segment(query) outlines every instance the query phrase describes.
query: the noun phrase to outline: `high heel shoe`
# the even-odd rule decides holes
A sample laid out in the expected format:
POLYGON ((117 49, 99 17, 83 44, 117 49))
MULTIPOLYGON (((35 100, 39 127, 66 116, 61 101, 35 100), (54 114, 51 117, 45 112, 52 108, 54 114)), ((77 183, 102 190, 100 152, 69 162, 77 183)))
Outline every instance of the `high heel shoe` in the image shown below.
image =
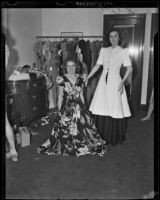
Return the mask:
POLYGON ((17 162, 18 160, 18 155, 19 154, 15 153, 8 152, 6 155, 7 160, 8 159, 11 158, 13 162, 17 162))

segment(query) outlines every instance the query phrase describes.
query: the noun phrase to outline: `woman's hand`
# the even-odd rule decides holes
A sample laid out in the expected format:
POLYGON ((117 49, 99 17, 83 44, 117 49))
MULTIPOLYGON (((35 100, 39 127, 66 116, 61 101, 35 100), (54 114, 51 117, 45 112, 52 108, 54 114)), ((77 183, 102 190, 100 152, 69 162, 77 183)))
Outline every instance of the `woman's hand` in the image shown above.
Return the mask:
POLYGON ((87 88, 88 82, 88 77, 86 77, 85 81, 85 85, 87 88))
POLYGON ((56 81, 59 85, 60 84, 62 83, 64 79, 60 76, 57 76, 56 81))
POLYGON ((87 86, 88 84, 88 76, 86 79, 85 85, 87 86))
POLYGON ((123 84, 122 80, 119 84, 118 90, 120 93, 121 96, 123 92, 123 84))
POLYGON ((86 87, 88 84, 88 82, 91 77, 91 75, 88 75, 86 78, 86 87))
POLYGON ((86 87, 88 83, 88 81, 97 71, 100 67, 99 63, 98 65, 97 63, 93 68, 91 72, 89 74, 86 80, 86 87))
POLYGON ((83 77, 85 86, 87 86, 88 80, 87 74, 83 74, 83 77))

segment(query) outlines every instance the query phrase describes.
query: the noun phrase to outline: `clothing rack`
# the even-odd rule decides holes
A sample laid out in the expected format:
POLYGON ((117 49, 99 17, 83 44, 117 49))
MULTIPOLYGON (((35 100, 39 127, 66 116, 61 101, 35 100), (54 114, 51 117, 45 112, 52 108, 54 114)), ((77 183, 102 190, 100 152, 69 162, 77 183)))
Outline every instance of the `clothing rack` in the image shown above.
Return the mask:
POLYGON ((37 39, 41 39, 42 37, 42 39, 55 38, 104 38, 104 36, 98 35, 100 36, 97 35, 95 36, 36 36, 37 39))

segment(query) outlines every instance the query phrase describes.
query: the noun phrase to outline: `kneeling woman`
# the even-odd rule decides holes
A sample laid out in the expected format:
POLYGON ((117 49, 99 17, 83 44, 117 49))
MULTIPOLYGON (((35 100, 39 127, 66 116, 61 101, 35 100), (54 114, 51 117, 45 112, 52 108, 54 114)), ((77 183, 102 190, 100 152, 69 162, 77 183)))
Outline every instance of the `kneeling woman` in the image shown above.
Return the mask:
POLYGON ((78 66, 76 62, 72 59, 67 59, 65 63, 66 71, 64 75, 57 77, 57 82, 59 86, 59 92, 58 101, 59 113, 53 126, 53 128, 49 139, 38 148, 37 151, 39 153, 46 153, 51 155, 78 156, 88 154, 99 154, 101 157, 106 152, 108 148, 105 141, 101 139, 101 138, 97 131, 94 121, 91 116, 84 103, 83 92, 83 88, 85 83, 85 79, 75 72, 78 66))

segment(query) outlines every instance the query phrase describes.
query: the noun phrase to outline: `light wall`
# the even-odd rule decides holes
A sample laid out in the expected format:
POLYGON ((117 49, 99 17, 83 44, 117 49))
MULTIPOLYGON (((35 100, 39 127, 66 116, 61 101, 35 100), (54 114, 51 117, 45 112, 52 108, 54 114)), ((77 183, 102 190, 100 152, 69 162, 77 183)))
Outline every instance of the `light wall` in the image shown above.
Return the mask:
POLYGON ((43 9, 42 12, 42 22, 43 28, 42 35, 47 36, 45 35, 54 36, 60 36, 62 31, 63 32, 83 32, 83 35, 102 35, 103 33, 103 11, 102 9, 86 8, 81 8, 83 9, 78 8, 70 9, 72 8, 59 9, 55 8, 57 9, 43 9))
POLYGON ((143 69, 141 103, 146 104, 147 88, 146 84, 148 80, 149 58, 147 55, 147 51, 150 51, 149 46, 151 30, 150 28, 147 28, 151 21, 151 13, 158 13, 158 8, 130 8, 132 9, 124 8, 63 8, 59 9, 55 8, 51 8, 49 9, 2 9, 2 15, 3 25, 8 31, 8 35, 9 41, 11 48, 11 55, 9 62, 9 66, 10 71, 17 66, 22 66, 26 64, 32 65, 31 64, 36 61, 36 57, 34 49, 34 45, 36 40, 36 36, 60 36, 62 32, 83 32, 83 35, 103 35, 103 14, 135 14, 146 13, 146 18, 145 39, 144 46, 146 47, 144 53, 145 62, 143 62, 143 69))
POLYGON ((103 10, 101 9, 88 8, 82 9, 53 9, 55 8, 49 9, 25 9, 2 9, 2 15, 3 25, 8 32, 7 36, 10 47, 11 54, 8 66, 9 71, 12 72, 15 67, 20 66, 27 64, 31 65, 32 63, 36 61, 36 57, 34 49, 34 45, 36 40, 36 36, 60 36, 61 32, 83 32, 83 35, 103 35, 103 10))
MULTIPOLYGON (((17 50, 17 61, 13 59, 8 63, 14 66, 22 66, 25 64, 31 65, 36 59, 34 49, 35 37, 39 35, 48 36, 60 36, 61 32, 83 32, 83 35, 103 35, 103 14, 127 14, 130 12, 124 8, 119 9, 117 8, 103 8, 105 9, 97 8, 64 8, 61 9, 53 8, 50 9, 2 9, 2 15, 3 23, 4 27, 8 29, 10 36, 14 41, 10 42, 12 45, 12 49, 17 50)), ((158 12, 156 8, 133 8, 130 10, 136 14, 139 13, 147 13, 151 12, 153 13, 158 12)), ((148 31, 147 34, 151 34, 148 31)))
POLYGON ((11 71, 16 67, 26 65, 24 64, 32 65, 33 62, 35 62, 35 50, 34 52, 35 36, 40 34, 42 34, 42 14, 41 9, 2 9, 2 12, 3 26, 5 30, 7 38, 8 43, 10 48, 10 58, 8 66, 9 70, 10 71, 11 71))

